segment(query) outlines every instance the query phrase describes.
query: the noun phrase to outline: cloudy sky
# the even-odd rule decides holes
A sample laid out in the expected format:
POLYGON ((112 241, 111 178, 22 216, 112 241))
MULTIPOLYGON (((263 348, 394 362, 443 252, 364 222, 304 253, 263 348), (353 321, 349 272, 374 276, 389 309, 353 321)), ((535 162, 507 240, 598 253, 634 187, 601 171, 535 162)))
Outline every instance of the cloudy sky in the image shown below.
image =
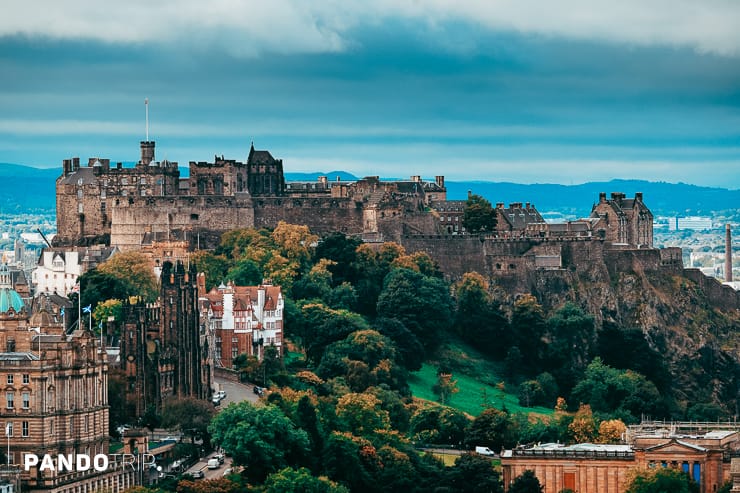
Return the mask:
POLYGON ((157 142, 157 158, 177 161, 212 160, 214 154, 244 161, 251 141, 284 161, 286 171, 349 171, 358 175, 404 176, 444 174, 449 178, 570 184, 615 178, 632 178, 740 188, 740 2, 735 0, 540 0, 377 0, 273 1, 203 0, 102 2, 98 0, 26 0, 5 3, 0 18, 0 161, 42 167, 61 166, 62 158, 101 156, 116 161, 135 161, 145 133, 144 98, 150 101, 150 137, 157 142))

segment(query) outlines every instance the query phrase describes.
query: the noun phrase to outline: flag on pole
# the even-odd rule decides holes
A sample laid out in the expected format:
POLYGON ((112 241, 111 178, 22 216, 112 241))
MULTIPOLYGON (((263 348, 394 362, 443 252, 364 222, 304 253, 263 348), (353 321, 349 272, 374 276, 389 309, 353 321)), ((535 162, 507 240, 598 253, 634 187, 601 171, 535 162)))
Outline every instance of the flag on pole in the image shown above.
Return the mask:
POLYGON ((12 423, 8 422, 5 427, 5 436, 7 437, 11 437, 12 435, 12 423))
POLYGON ((83 313, 87 313, 90 314, 91 312, 91 304, 82 308, 83 313))
POLYGON ((60 314, 63 318, 65 314, 65 310, 63 306, 60 311, 60 314))

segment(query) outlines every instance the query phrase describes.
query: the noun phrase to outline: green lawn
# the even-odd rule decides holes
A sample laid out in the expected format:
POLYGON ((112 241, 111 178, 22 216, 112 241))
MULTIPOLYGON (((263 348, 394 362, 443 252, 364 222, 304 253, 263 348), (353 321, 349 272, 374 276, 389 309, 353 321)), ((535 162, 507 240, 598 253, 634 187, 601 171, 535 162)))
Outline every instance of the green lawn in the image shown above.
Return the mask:
MULTIPOLYGON (((453 371, 453 380, 457 380, 458 393, 454 394, 446 404, 469 414, 476 416, 487 407, 504 408, 513 413, 535 413, 549 415, 553 414, 553 409, 538 407, 527 408, 520 405, 517 397, 512 394, 504 393, 488 382, 497 380, 493 375, 489 374, 478 377, 473 377, 453 371)), ((414 396, 426 400, 437 402, 437 397, 431 389, 437 381, 437 371, 435 366, 425 363, 419 371, 410 374, 408 381, 414 396)))

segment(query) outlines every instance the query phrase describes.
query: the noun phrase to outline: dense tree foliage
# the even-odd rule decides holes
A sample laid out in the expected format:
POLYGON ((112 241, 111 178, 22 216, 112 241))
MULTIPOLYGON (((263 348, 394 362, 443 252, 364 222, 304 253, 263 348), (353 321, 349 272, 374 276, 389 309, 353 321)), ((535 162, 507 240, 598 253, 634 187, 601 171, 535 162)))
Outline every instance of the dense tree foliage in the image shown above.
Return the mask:
POLYGON ((463 225, 467 231, 474 234, 484 232, 490 232, 495 231, 497 222, 496 212, 489 201, 480 195, 472 194, 467 199, 463 214, 463 225))
POLYGON ((626 493, 699 493, 700 489, 698 484, 694 481, 685 473, 679 470, 670 468, 660 468, 652 470, 638 472, 630 483, 626 493))
POLYGON ((246 466, 246 474, 251 480, 261 482, 270 474, 286 467, 307 465, 310 448, 309 437, 305 431, 296 427, 292 421, 277 407, 268 405, 256 407, 247 401, 231 405, 216 415, 208 428, 214 443, 233 456, 234 464, 246 466))
POLYGON ((539 481, 533 470, 526 470, 521 475, 514 479, 508 490, 509 493, 544 493, 544 488, 539 481))

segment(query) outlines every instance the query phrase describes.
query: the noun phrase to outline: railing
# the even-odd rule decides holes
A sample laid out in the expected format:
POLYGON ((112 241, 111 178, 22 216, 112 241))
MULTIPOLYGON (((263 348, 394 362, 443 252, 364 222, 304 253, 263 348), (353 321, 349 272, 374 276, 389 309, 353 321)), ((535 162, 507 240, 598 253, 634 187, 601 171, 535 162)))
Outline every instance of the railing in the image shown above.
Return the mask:
POLYGON ((547 449, 525 449, 521 450, 514 449, 511 456, 543 457, 572 458, 601 458, 614 459, 629 460, 633 459, 635 455, 633 451, 620 451, 588 450, 569 450, 547 449))

